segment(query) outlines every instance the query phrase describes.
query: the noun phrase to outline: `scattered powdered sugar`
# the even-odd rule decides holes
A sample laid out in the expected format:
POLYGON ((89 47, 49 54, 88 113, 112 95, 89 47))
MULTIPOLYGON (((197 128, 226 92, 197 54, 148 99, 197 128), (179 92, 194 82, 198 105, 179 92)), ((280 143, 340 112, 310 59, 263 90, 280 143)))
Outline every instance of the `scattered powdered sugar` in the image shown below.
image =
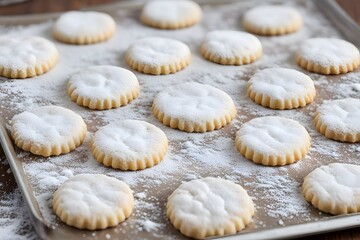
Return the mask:
POLYGON ((5 173, 0 176, 1 181, 0 188, 0 210, 1 208, 0 217, 0 239, 9 240, 26 240, 39 239, 31 223, 27 208, 25 207, 25 203, 22 198, 20 191, 17 187, 13 187, 15 181, 13 177, 7 161, 5 158, 0 158, 0 172, 5 173))
MULTIPOLYGON (((39 106, 56 105, 71 109, 83 117, 89 131, 83 144, 71 153, 55 157, 41 158, 19 150, 17 155, 23 162, 24 169, 32 186, 42 214, 47 224, 57 232, 66 228, 53 214, 51 206, 52 193, 65 181, 75 175, 82 173, 97 173, 115 177, 127 183, 134 192, 136 202, 134 212, 128 220, 114 228, 96 232, 74 231, 76 239, 87 238, 127 239, 134 238, 181 238, 180 234, 171 226, 166 217, 165 206, 168 197, 182 182, 205 177, 221 177, 241 184, 253 199, 256 211, 253 222, 248 229, 268 229, 327 218, 327 214, 321 214, 307 203, 302 196, 300 189, 303 177, 315 168, 333 162, 357 163, 360 155, 360 147, 328 140, 314 129, 313 114, 318 106, 325 100, 347 97, 358 97, 358 88, 359 70, 340 76, 323 76, 305 71, 295 64, 294 55, 299 45, 304 40, 313 37, 342 37, 339 33, 314 5, 312 1, 298 0, 283 3, 297 9, 304 18, 304 27, 298 32, 288 35, 273 37, 258 37, 262 44, 264 53, 260 59, 252 64, 241 66, 224 66, 212 63, 202 58, 199 53, 199 47, 206 33, 213 30, 241 30, 240 18, 246 10, 259 4, 252 1, 203 7, 203 21, 195 26, 174 31, 155 30, 138 22, 138 10, 118 10, 114 17, 118 25, 116 34, 109 41, 93 45, 75 46, 56 42, 51 36, 52 21, 29 26, 1 27, 2 35, 12 37, 36 35, 44 37, 54 42, 60 54, 59 62, 51 71, 35 78, 20 80, 1 79, 0 100, 0 112, 9 122, 14 114, 39 106), (95 111, 79 106, 68 98, 66 86, 70 76, 86 67, 96 65, 114 65, 129 69, 124 59, 126 49, 138 39, 149 36, 172 38, 186 43, 192 52, 192 62, 187 68, 175 74, 160 76, 152 76, 135 72, 141 87, 141 92, 138 98, 126 106, 106 111, 95 111), (195 82, 207 84, 223 90, 233 99, 238 112, 237 116, 230 124, 219 130, 202 134, 181 132, 167 127, 158 122, 151 112, 152 101, 157 93, 167 87, 186 82, 195 82), (144 120, 162 129, 169 139, 169 150, 164 160, 156 166, 140 171, 120 171, 105 167, 93 158, 89 145, 95 131, 104 125, 126 119, 144 120), (312 139, 312 146, 308 155, 297 163, 282 167, 269 167, 258 165, 243 158, 236 149, 234 140, 236 132, 242 124, 255 117, 272 115, 290 118, 299 122, 306 128, 312 139), (310 76, 314 81, 317 93, 314 103, 300 109, 278 111, 265 108, 251 101, 246 92, 246 83, 254 73, 269 67, 284 67, 296 69, 310 76)), ((6 211, 0 213, 0 224, 6 229, 0 233, 0 239, 8 239, 11 235, 19 236, 19 239, 34 237, 34 231, 29 225, 29 221, 20 198, 19 190, 0 197, 0 205, 5 200, 7 205, 6 211)))
POLYGON ((20 191, 17 187, 12 192, 7 194, 0 197, 0 207, 1 209, 0 226, 1 231, 0 235, 1 239, 8 240, 6 239, 19 240, 24 240, 39 239, 31 223, 27 208, 25 207, 25 203, 22 198, 20 191))

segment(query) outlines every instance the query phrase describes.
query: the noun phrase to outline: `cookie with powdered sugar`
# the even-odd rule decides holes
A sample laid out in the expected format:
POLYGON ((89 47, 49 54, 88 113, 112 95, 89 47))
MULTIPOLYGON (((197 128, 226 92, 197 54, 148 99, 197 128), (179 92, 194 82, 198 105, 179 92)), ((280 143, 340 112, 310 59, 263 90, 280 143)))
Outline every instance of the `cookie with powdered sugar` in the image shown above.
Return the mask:
POLYGON ((128 48, 126 52, 125 59, 128 65, 135 70, 147 74, 157 75, 164 74, 169 74, 177 72, 183 69, 189 65, 191 60, 191 53, 189 47, 185 44, 177 40, 167 38, 157 37, 148 37, 139 40, 134 43, 128 48))
POLYGON ((84 69, 70 77, 68 84, 68 93, 72 101, 76 102, 78 105, 87 107, 91 109, 95 109, 99 110, 115 108, 126 105, 134 99, 137 98, 140 92, 140 88, 139 83, 135 75, 130 71, 126 69, 114 66, 108 66, 93 66, 84 69))
POLYGON ((302 159, 307 153, 310 147, 310 137, 306 129, 296 121, 287 118, 271 116, 263 117, 255 118, 243 124, 237 132, 235 141, 237 148, 244 157, 257 163, 265 165, 276 166, 290 164, 302 159))
POLYGON ((313 101, 316 95, 316 91, 312 79, 308 76, 294 69, 282 68, 269 68, 260 71, 251 77, 247 84, 247 94, 253 101, 260 105, 274 109, 291 109, 305 106, 313 101))
POLYGON ((309 71, 327 75, 332 74, 340 74, 350 72, 355 70, 360 64, 360 56, 358 48, 351 43, 347 41, 341 39, 331 38, 313 38, 304 41, 300 45, 296 53, 295 58, 298 65, 305 69, 309 71))
POLYGON ((225 65, 239 65, 248 64, 253 62, 260 58, 262 54, 262 46, 260 41, 256 37, 251 34, 243 32, 238 31, 224 30, 216 30, 208 33, 201 44, 200 51, 203 57, 208 60, 217 63, 225 65))
POLYGON ((173 225, 177 229, 183 234, 188 237, 199 239, 203 239, 207 237, 214 237, 233 234, 245 228, 252 220, 254 213, 254 205, 252 200, 244 189, 240 185, 236 184, 231 181, 219 178, 207 177, 208 178, 199 179, 183 183, 169 196, 166 207, 167 211, 167 215, 173 225))
POLYGON ((188 27, 194 25, 200 21, 202 14, 200 6, 196 3, 192 1, 186 0, 179 1, 169 0, 157 0, 155 1, 150 1, 146 3, 142 10, 141 14, 140 19, 143 23, 147 25, 155 28, 166 29, 176 29, 188 27))
POLYGON ((92 44, 108 40, 115 32, 116 28, 116 24, 112 17, 108 14, 99 12, 91 11, 86 12, 76 11, 70 11, 61 15, 56 21, 53 27, 53 35, 55 39, 64 43, 84 45, 85 44, 92 44))
POLYGON ((322 134, 326 137, 335 140, 345 142, 360 142, 360 99, 350 98, 341 99, 330 101, 323 104, 318 108, 314 116, 314 121, 316 129, 322 134))
POLYGON ((152 110, 155 117, 161 122, 169 127, 179 129, 188 132, 203 132, 216 130, 221 128, 232 121, 236 115, 237 111, 233 101, 230 96, 221 90, 208 85, 191 82, 168 87, 157 94, 153 102, 152 110))
POLYGON ((360 212, 360 166, 355 164, 333 163, 326 166, 322 166, 314 170, 305 177, 302 187, 302 192, 306 200, 321 211, 335 215, 360 212))
POLYGON ((291 7, 286 6, 270 5, 256 7, 246 12, 243 17, 243 27, 248 31, 255 34, 262 35, 282 35, 292 33, 298 31, 301 27, 303 23, 302 18, 298 11, 291 7))
POLYGON ((18 37, 14 38, 4 37, 0 37, 0 76, 11 78, 21 78, 21 79, 33 77, 47 72, 54 67, 58 60, 58 51, 53 43, 41 37, 34 37, 18 37))
POLYGON ((116 123, 112 123, 100 128, 95 134, 91 143, 92 152, 96 160, 106 166, 111 166, 112 168, 124 170, 139 170, 151 167, 159 163, 164 157, 168 148, 168 140, 165 134, 162 130, 151 124, 143 121, 133 120, 127 120, 116 123))
POLYGON ((14 116, 11 122, 11 135, 18 147, 26 151, 29 151, 34 154, 47 157, 53 155, 58 155, 70 152, 83 143, 87 132, 87 127, 81 116, 70 110, 59 106, 45 106, 26 111, 14 116))
POLYGON ((134 199, 132 191, 127 184, 115 178, 100 174, 80 174, 71 178, 61 185, 56 191, 53 196, 52 205, 53 210, 60 219, 68 225, 81 229, 93 230, 102 229, 113 227, 126 220, 132 213, 134 206, 134 199))

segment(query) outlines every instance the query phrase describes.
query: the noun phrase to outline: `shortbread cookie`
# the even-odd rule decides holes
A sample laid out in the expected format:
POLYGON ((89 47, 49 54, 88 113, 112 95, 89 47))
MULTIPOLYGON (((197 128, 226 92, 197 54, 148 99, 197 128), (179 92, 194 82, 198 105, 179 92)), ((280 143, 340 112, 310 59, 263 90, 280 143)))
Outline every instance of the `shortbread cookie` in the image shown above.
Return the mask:
POLYGON ((221 90, 211 86, 192 82, 172 86, 158 93, 154 100, 152 108, 154 116, 162 123, 173 128, 177 128, 183 131, 190 132, 201 132, 212 131, 220 128, 231 122, 237 112, 234 104, 230 96, 221 90))
POLYGON ((200 50, 203 57, 213 62, 225 65, 239 65, 248 64, 253 62, 260 58, 262 54, 262 46, 260 41, 254 36, 248 33, 238 31, 222 30, 214 31, 207 34, 201 45, 200 50))
POLYGON ((126 105, 138 96, 140 92, 140 88, 139 83, 135 75, 130 71, 126 69, 114 66, 91 66, 77 73, 71 77, 68 83, 68 93, 72 101, 76 102, 78 105, 100 110, 115 108, 126 105))
POLYGON ((195 180, 181 184, 169 197, 166 207, 167 209, 167 215, 174 227, 186 236, 198 239, 202 239, 207 237, 220 236, 232 234, 242 230, 251 221, 254 214, 254 205, 252 200, 247 193, 241 186, 230 181, 218 178, 208 177, 201 179, 195 180))
POLYGON ((112 168, 124 170, 139 170, 151 167, 159 163, 164 157, 168 148, 168 140, 164 132, 160 129, 153 125, 143 121, 133 120, 127 120, 116 123, 109 124, 101 128, 96 132, 91 144, 92 151, 95 158, 98 162, 102 163, 106 166, 111 166, 112 168))
POLYGON ((44 38, 38 37, 0 37, 0 76, 11 78, 30 78, 48 72, 56 63, 58 59, 58 52, 54 44, 44 38))
POLYGON ((360 62, 360 56, 359 51, 356 46, 349 42, 344 40, 332 38, 314 38, 303 41, 300 46, 295 56, 297 64, 303 68, 309 71, 324 74, 326 75, 331 74, 338 74, 350 72, 355 70, 359 66, 360 62))
POLYGON ((317 130, 328 138, 344 142, 360 142, 360 99, 350 98, 344 98, 346 99, 335 100, 325 103, 318 108, 314 116, 314 122, 317 130))
POLYGON ((196 3, 192 1, 186 0, 179 1, 169 0, 158 0, 148 2, 143 8, 140 18, 143 23, 152 27, 163 29, 176 29, 188 27, 193 25, 199 22, 202 14, 200 6, 196 3))
POLYGON ((112 37, 116 29, 116 24, 112 17, 108 14, 99 12, 92 11, 86 12, 74 11, 70 11, 63 14, 58 18, 53 27, 53 35, 57 40, 65 43, 74 44, 91 44, 100 42, 105 41, 112 37))
POLYGON ((68 225, 81 229, 93 230, 116 226, 130 216, 134 207, 134 199, 132 191, 127 184, 115 178, 100 174, 80 174, 71 178, 61 185, 53 195, 52 206, 55 213, 60 219, 68 225))
POLYGON ((253 101, 260 105, 274 109, 291 109, 305 106, 313 101, 316 95, 316 91, 312 79, 306 75, 296 70, 284 68, 269 68, 261 71, 252 76, 247 85, 247 94, 253 101))
POLYGON ((137 41, 128 48, 125 58, 129 66, 135 70, 148 74, 157 75, 164 74, 168 74, 177 72, 188 66, 191 60, 191 53, 189 47, 185 44, 179 41, 171 39, 158 37, 147 37, 137 41))
POLYGON ((328 165, 317 168, 305 177, 302 187, 302 191, 305 199, 315 207, 324 212, 334 214, 333 215, 360 212, 360 165, 337 163, 333 163, 328 165))
POLYGON ((238 150, 248 159, 260 164, 274 166, 290 164, 302 159, 306 154, 310 147, 310 136, 304 127, 297 122, 287 118, 271 116, 267 117, 263 117, 255 118, 243 124, 236 134, 235 142, 238 150))
POLYGON ((259 6, 252 9, 246 12, 243 18, 243 27, 248 31, 256 34, 263 35, 282 35, 298 31, 302 25, 302 18, 298 11, 293 8, 285 6, 277 6, 273 5, 271 6, 259 6))
POLYGON ((11 134, 17 146, 25 151, 29 151, 34 154, 46 157, 53 155, 58 155, 70 152, 80 145, 82 144, 87 132, 87 128, 81 116, 68 109, 57 106, 45 106, 32 109, 33 110, 26 111, 14 116, 11 122, 11 134))

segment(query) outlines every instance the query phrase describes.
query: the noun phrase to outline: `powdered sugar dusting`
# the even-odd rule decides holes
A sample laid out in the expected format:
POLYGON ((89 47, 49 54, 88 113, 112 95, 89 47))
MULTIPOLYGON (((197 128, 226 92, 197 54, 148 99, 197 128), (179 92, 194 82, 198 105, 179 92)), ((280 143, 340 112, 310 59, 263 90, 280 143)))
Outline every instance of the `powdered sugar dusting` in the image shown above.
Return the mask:
MULTIPOLYGON (((253 223, 247 229, 266 229, 318 220, 329 217, 325 214, 320 214, 305 202, 299 188, 304 176, 318 166, 333 162, 357 163, 360 156, 359 147, 329 140, 315 130, 312 115, 324 100, 358 96, 353 88, 358 82, 360 70, 340 76, 324 76, 304 71, 295 64, 294 55, 300 42, 311 37, 342 37, 339 33, 319 12, 311 1, 297 0, 283 3, 297 9, 304 18, 304 27, 295 33, 276 37, 259 37, 263 47, 264 53, 260 59, 252 64, 241 66, 224 66, 212 63, 202 58, 199 53, 199 45, 208 31, 225 29, 241 31, 240 18, 246 10, 259 4, 252 1, 203 7, 203 22, 192 27, 174 31, 167 31, 155 29, 142 25, 137 19, 139 11, 119 10, 114 16, 118 25, 116 34, 109 41, 95 45, 77 46, 67 45, 55 42, 56 46, 60 53, 60 58, 56 67, 46 74, 26 80, 10 80, 1 78, 0 100, 1 104, 0 113, 9 121, 13 115, 38 106, 57 105, 71 109, 83 117, 88 126, 88 133, 83 145, 71 153, 57 157, 39 158, 27 153, 20 151, 18 157, 24 160, 23 166, 34 189, 34 193, 46 222, 57 231, 64 229, 64 225, 57 220, 51 209, 51 196, 58 186, 71 176, 83 173, 101 173, 115 177, 127 183, 133 189, 136 202, 133 215, 126 221, 117 227, 103 231, 89 232, 77 231, 78 239, 83 238, 159 238, 170 237, 178 240, 182 236, 171 227, 165 216, 165 206, 167 198, 182 182, 209 176, 222 177, 240 184, 246 189, 254 202, 256 210, 253 223), (147 36, 152 36, 172 38, 186 43, 192 52, 192 62, 187 68, 175 74, 160 76, 151 76, 135 72, 141 86, 141 92, 138 98, 126 106, 106 111, 93 111, 78 105, 70 100, 66 91, 66 85, 70 76, 86 67, 94 65, 114 65, 129 69, 124 59, 125 51, 134 41, 147 36), (152 116, 151 109, 152 102, 157 93, 167 87, 184 82, 197 82, 211 85, 224 91, 232 97, 238 112, 236 118, 230 124, 219 130, 202 134, 188 133, 168 128, 160 123, 152 116), (135 172, 125 172, 104 167, 93 158, 89 147, 89 143, 97 129, 107 124, 126 119, 144 120, 155 125, 163 130, 169 139, 169 150, 164 160, 155 167, 135 172), (242 124, 253 118, 271 115, 285 117, 299 121, 308 131, 312 139, 312 146, 307 157, 294 164, 277 168, 261 166, 243 158, 236 149, 234 141, 236 132, 242 124), (317 95, 314 102, 304 108, 284 111, 278 111, 265 108, 251 101, 246 94, 246 85, 251 76, 259 70, 271 67, 286 67, 300 70, 314 79, 317 95), (339 87, 350 90, 340 92, 339 87)), ((21 36, 38 35, 54 41, 50 34, 53 21, 34 25, 15 27, 0 27, 4 36, 21 36)), ((0 221, 11 227, 10 233, 28 219, 21 214, 11 220, 0 213, 0 221)), ((13 212, 18 213, 21 207, 16 203, 19 193, 7 195, 13 212)), ((7 235, 0 232, 0 239, 7 239, 7 235)), ((23 235, 34 232, 24 229, 23 235)))

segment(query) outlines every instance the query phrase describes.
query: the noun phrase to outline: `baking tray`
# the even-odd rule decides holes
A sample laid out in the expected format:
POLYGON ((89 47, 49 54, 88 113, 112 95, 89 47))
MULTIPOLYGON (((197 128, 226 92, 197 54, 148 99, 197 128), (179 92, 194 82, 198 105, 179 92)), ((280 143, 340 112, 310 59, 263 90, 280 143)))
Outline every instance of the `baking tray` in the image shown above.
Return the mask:
MULTIPOLYGON (((308 73, 314 80, 318 80, 316 102, 302 109, 286 111, 257 110, 263 108, 251 102, 243 91, 240 100, 256 110, 248 112, 246 107, 237 105, 238 111, 238 116, 231 125, 227 126, 216 133, 207 133, 208 140, 201 143, 205 147, 221 135, 233 139, 235 131, 239 125, 254 117, 264 115, 285 115, 291 111, 292 116, 297 116, 296 111, 307 117, 300 121, 309 130, 313 143, 317 149, 310 151, 309 156, 298 163, 284 167, 274 168, 256 165, 240 156, 236 151, 234 145, 229 152, 229 159, 235 156, 244 166, 233 166, 232 170, 238 168, 240 177, 233 180, 243 185, 254 199, 256 206, 256 212, 253 222, 243 231, 235 235, 223 237, 226 239, 271 239, 290 238, 360 226, 360 214, 353 214, 338 216, 333 216, 321 213, 307 204, 306 218, 300 214, 293 213, 289 218, 277 215, 270 217, 263 206, 268 205, 266 194, 258 189, 253 190, 254 185, 258 184, 261 177, 261 171, 271 174, 270 169, 274 169, 272 174, 289 175, 289 179, 297 184, 295 190, 300 191, 299 187, 304 176, 318 166, 332 162, 358 162, 360 155, 356 149, 358 144, 335 143, 325 138, 313 130, 311 114, 324 99, 331 99, 334 95, 328 86, 324 87, 323 80, 331 84, 346 83, 346 76, 353 78, 360 76, 359 70, 348 75, 334 76, 324 76, 308 73), (319 142, 331 143, 336 148, 333 153, 328 149, 322 151, 319 142), (254 169, 249 176, 240 171, 242 167, 254 169)), ((1 114, 7 119, 1 121, 0 134, 1 145, 29 210, 31 219, 36 230, 42 239, 160 239, 167 238, 180 239, 185 238, 175 230, 165 218, 165 205, 167 196, 184 180, 190 180, 191 176, 185 174, 187 169, 181 169, 168 173, 171 177, 157 183, 156 188, 148 191, 146 199, 135 194, 137 203, 134 214, 124 223, 117 227, 99 231, 82 231, 65 225, 57 219, 49 222, 44 215, 44 206, 39 206, 36 185, 35 177, 27 172, 25 167, 35 161, 45 162, 45 159, 33 156, 13 147, 13 143, 8 134, 8 122, 14 114, 19 113, 19 109, 14 108, 10 99, 18 97, 2 91, 0 83, 0 93, 7 95, 2 103, 1 114), (146 227, 134 229, 139 213, 138 209, 146 211, 148 215, 160 213, 159 222, 163 226, 149 231, 146 227), (148 202, 155 202, 156 209, 152 208, 145 210, 139 205, 148 202), (10 103, 8 107, 6 100, 10 103)), ((360 46, 360 29, 344 11, 332 0, 318 0, 314 2, 318 8, 311 10, 325 13, 336 27, 335 31, 340 31, 343 37, 360 46)), ((142 1, 123 1, 91 9, 107 12, 123 20, 129 18, 138 16, 142 1), (117 11, 123 11, 120 18, 117 11)), ((191 173, 201 172, 194 177, 207 176, 234 177, 236 173, 229 174, 230 170, 228 166, 210 167, 203 163, 183 161, 185 166, 191 169, 191 173)), ((23 25, 37 23, 50 20, 56 17, 59 13, 51 14, 5 17, 0 17, 0 25, 23 25)), ((243 10, 258 4, 250 1, 243 1, 239 4, 232 1, 201 1, 204 8, 209 9, 229 4, 235 4, 243 10)), ((180 150, 184 143, 177 139, 170 139, 170 157, 183 154, 187 158, 193 158, 180 150)), ((247 80, 258 68, 264 66, 255 64, 242 67, 247 69, 241 73, 242 80, 247 80)), ((101 112, 94 112, 94 120, 88 123, 89 132, 94 132, 99 125, 103 125, 102 120, 95 117, 101 112)), ((168 129, 157 122, 147 110, 145 120, 157 125, 170 135, 177 130, 168 129)), ((121 180, 121 175, 125 173, 99 166, 103 173, 118 176, 121 180)), ((76 151, 66 155, 70 157, 80 157, 90 158, 89 152, 76 151)), ((306 9, 314 4, 308 0, 297 0, 290 4, 299 4, 306 9)), ((145 107, 150 108, 151 99, 140 103, 133 108, 145 107)), ((197 139, 199 135, 178 132, 176 134, 183 134, 184 138, 197 139)), ((66 104, 76 111, 86 111, 67 100, 66 104)), ((210 63, 206 63, 211 67, 228 71, 229 67, 219 66, 210 63)), ((192 49, 195 64, 200 61, 199 53, 192 49)), ((135 192, 141 192, 145 187, 139 184, 132 188, 135 192)), ((287 66, 297 68, 292 59, 286 59, 287 66)), ((140 82, 145 85, 149 83, 142 82, 146 76, 137 73, 140 82)), ((286 188, 280 188, 275 190, 286 196, 286 188)), ((279 41, 286 52, 286 43, 279 41)), ((40 77, 42 78, 50 77, 51 72, 40 77)), ((265 180, 275 180, 269 176, 265 176, 265 180)), ((355 91, 352 96, 359 97, 359 93, 355 91)), ((266 1, 277 4, 283 1, 266 1)), ((140 175, 148 170, 133 173, 140 175)), ((237 97, 231 94, 236 104, 237 97)), ((299 193, 298 200, 304 201, 299 193)), ((264 53, 271 56, 272 51, 264 53)), ((161 168, 162 163, 154 168, 161 168)), ((123 61, 120 66, 126 67, 123 61)), ((164 161, 170 161, 168 156, 164 161)), ((154 81, 154 77, 148 77, 154 81)), ((87 148, 85 144, 81 148, 87 148)), ((55 157, 48 161, 54 161, 55 157)))

